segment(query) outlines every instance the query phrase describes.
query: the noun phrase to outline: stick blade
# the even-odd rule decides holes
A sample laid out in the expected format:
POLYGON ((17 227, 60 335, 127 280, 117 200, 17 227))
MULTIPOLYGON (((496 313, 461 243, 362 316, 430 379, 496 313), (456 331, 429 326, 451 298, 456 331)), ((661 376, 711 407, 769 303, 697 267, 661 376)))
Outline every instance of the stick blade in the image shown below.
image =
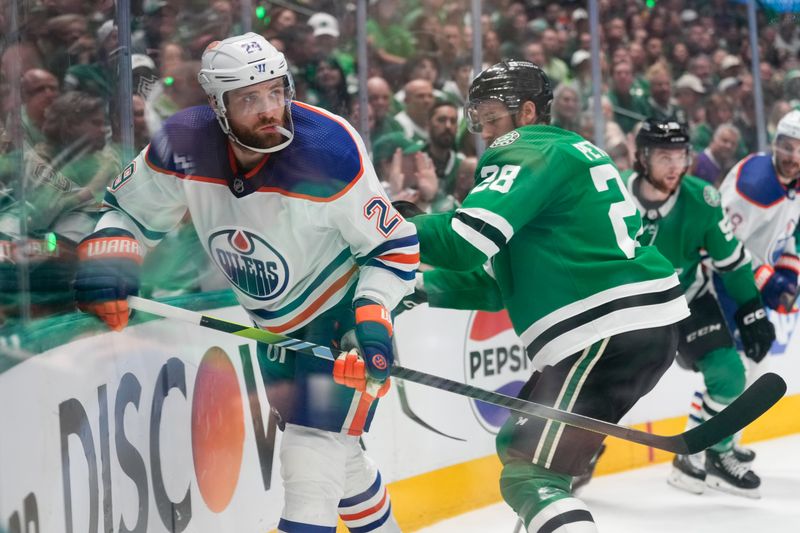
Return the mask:
POLYGON ((707 421, 683 434, 682 437, 686 444, 686 454, 693 454, 704 450, 725 438, 738 432, 761 416, 783 397, 787 389, 785 381, 775 373, 766 373, 760 377, 726 408, 707 421))

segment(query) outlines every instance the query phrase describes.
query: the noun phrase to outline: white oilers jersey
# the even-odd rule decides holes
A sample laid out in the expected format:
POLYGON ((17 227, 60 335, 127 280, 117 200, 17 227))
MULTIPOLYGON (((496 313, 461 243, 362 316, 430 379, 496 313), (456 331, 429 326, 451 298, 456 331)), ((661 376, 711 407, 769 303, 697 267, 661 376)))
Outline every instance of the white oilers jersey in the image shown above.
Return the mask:
POLYGON ((240 303, 259 325, 277 333, 290 333, 339 303, 355 286, 355 297, 366 297, 391 309, 412 290, 420 253, 415 228, 397 213, 386 198, 358 134, 343 119, 317 108, 296 102, 291 107, 296 136, 286 149, 267 155, 256 167, 245 173, 239 171, 233 153, 209 106, 186 109, 172 116, 147 147, 112 184, 104 200, 110 209, 99 222, 98 228, 113 226, 126 228, 151 247, 181 222, 187 211, 208 254, 229 281, 240 303))
POLYGON ((779 180, 770 154, 759 153, 748 156, 733 167, 724 180, 720 188, 723 206, 734 229, 734 234, 745 246, 752 256, 754 269, 764 264, 774 265, 782 253, 796 253, 794 235, 800 215, 800 201, 797 188, 786 188, 779 180))

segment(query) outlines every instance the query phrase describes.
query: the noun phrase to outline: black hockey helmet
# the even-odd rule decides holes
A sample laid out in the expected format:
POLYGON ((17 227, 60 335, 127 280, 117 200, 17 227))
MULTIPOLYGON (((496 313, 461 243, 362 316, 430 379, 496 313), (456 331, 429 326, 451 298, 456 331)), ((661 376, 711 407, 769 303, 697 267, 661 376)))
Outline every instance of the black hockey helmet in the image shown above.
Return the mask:
POLYGON ((689 136, 686 125, 675 121, 665 121, 654 118, 647 118, 642 123, 635 139, 636 151, 633 166, 634 170, 649 180, 649 162, 645 166, 640 159, 640 155, 647 161, 650 149, 656 148, 669 149, 683 149, 687 155, 687 165, 683 172, 684 175, 689 167, 688 163, 690 154, 689 136))
POLYGON ((646 148, 684 148, 688 149, 689 143, 689 136, 685 125, 681 124, 676 121, 663 121, 653 118, 648 118, 642 124, 635 138, 635 142, 637 150, 642 150, 646 148))
POLYGON ((548 77, 542 68, 531 62, 519 60, 504 60, 481 72, 472 80, 468 94, 468 100, 465 110, 468 125, 471 132, 479 132, 481 127, 477 119, 477 106, 480 102, 492 99, 502 102, 512 113, 516 113, 524 102, 530 100, 536 105, 537 123, 549 124, 550 120, 550 108, 553 97, 552 85, 548 77))

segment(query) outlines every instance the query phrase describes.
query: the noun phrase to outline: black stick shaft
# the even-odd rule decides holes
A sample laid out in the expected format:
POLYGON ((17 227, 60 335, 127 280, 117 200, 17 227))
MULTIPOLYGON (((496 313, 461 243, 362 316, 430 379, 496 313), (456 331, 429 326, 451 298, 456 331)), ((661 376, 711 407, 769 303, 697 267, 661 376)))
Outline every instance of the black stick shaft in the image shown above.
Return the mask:
MULTIPOLYGON (((394 365, 391 370, 391 376, 510 409, 519 413, 551 420, 594 432, 679 454, 691 454, 700 452, 742 429, 764 413, 786 393, 786 384, 778 375, 770 373, 764 374, 727 407, 711 419, 688 431, 674 436, 656 435, 521 399, 512 397, 423 372, 394 365)), ((291 338, 265 330, 234 323, 137 297, 129 297, 129 307, 160 316, 187 321, 201 326, 261 342, 278 346, 297 353, 333 361, 341 352, 327 347, 291 338)))

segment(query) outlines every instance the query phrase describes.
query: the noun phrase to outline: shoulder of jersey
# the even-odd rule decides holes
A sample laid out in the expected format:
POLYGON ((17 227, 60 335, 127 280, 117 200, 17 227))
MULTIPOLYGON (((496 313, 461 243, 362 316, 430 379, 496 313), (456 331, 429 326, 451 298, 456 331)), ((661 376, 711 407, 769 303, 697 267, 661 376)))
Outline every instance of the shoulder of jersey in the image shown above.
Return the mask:
POLYGON ((623 183, 627 184, 630 182, 631 178, 635 173, 635 171, 631 169, 627 170, 625 170, 620 172, 620 176, 623 182, 623 183))
POLYGON ((685 196, 688 200, 695 204, 700 208, 707 207, 705 208, 717 209, 721 204, 721 196, 719 191, 712 185, 703 179, 690 175, 685 175, 681 185, 681 194, 685 196))
POLYGON ((181 162, 186 159, 196 159, 198 155, 213 152, 225 138, 212 109, 208 106, 197 106, 180 110, 164 121, 162 128, 152 137, 147 154, 147 162, 158 169, 170 172, 184 172, 186 169, 180 168, 181 162))
POLYGON ((560 140, 559 136, 554 136, 548 129, 527 127, 513 130, 495 139, 488 147, 484 156, 489 160, 500 161, 525 160, 538 159, 545 153, 549 153, 553 148, 557 148, 560 140))
POLYGON ((361 177, 364 171, 366 155, 361 150, 356 140, 357 132, 343 118, 322 109, 300 102, 294 102, 292 106, 292 115, 295 135, 291 144, 280 152, 279 158, 290 168, 294 168, 299 178, 311 184, 317 182, 336 183, 340 191, 361 177))
POLYGON ((740 196, 760 207, 768 207, 784 198, 786 193, 779 181, 776 174, 771 155, 760 153, 749 156, 734 167, 736 172, 735 179, 736 190, 740 196))

